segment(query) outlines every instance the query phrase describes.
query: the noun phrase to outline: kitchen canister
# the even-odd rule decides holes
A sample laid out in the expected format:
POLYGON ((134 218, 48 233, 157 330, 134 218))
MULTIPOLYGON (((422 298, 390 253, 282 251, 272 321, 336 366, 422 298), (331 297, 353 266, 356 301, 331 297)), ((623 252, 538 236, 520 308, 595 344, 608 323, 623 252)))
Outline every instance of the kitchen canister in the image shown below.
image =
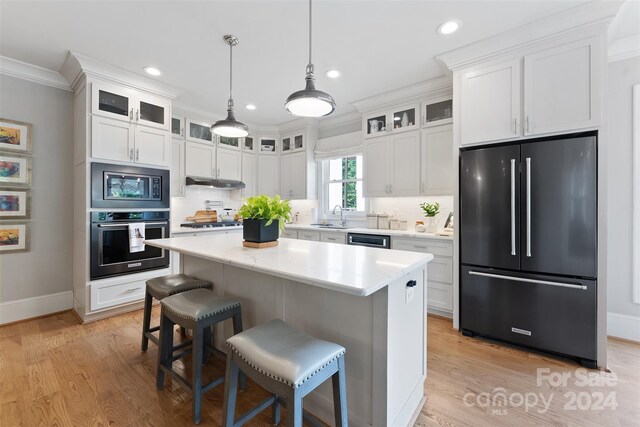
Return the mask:
POLYGON ((390 218, 389 221, 389 229, 392 230, 398 230, 399 228, 399 220, 394 218, 390 218))
POLYGON ((377 220, 378 225, 377 229, 383 229, 388 230, 390 226, 389 219, 389 215, 385 213, 381 214, 378 214, 377 220))
POLYGON ((375 213, 369 213, 367 214, 366 215, 366 227, 370 229, 377 229, 378 227, 378 221, 377 214, 375 213))

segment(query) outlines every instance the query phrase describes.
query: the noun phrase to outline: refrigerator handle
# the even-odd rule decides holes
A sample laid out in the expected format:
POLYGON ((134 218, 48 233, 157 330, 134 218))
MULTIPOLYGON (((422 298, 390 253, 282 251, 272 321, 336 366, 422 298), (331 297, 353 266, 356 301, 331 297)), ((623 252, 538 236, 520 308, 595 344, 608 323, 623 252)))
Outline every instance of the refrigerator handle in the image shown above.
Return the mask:
POLYGON ((545 285, 569 288, 582 290, 586 290, 589 288, 585 285, 579 284, 574 284, 561 282, 542 280, 525 278, 521 277, 488 273, 481 272, 470 270, 469 275, 481 276, 486 277, 506 280, 545 285))
POLYGON ((531 192, 531 158, 527 157, 526 160, 526 256, 531 258, 531 192))
POLYGON ((511 226, 511 255, 514 256, 516 255, 516 236, 515 234, 516 230, 515 205, 516 207, 515 180, 516 177, 515 172, 515 159, 510 159, 511 171, 511 226))

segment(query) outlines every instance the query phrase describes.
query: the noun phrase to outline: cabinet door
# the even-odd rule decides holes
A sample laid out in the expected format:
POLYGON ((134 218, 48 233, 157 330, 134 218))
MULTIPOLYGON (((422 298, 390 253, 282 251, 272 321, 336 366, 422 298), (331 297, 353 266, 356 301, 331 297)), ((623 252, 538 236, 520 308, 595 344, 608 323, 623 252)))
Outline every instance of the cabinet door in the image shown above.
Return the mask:
POLYGON ((169 131, 137 125, 135 128, 135 161, 139 163, 143 163, 162 166, 170 166, 171 145, 170 143, 171 139, 169 131))
POLYGON ((91 110, 92 114, 99 115, 113 119, 125 121, 129 122, 133 120, 134 115, 135 103, 132 96, 132 91, 120 86, 105 83, 95 82, 92 85, 92 106, 91 110))
POLYGON ((366 138, 382 136, 382 135, 387 133, 387 113, 380 113, 378 114, 374 114, 367 116, 363 116, 363 123, 364 137, 366 138))
POLYGON ((422 132, 421 157, 421 194, 426 195, 448 195, 453 194, 453 164, 454 160, 453 149, 453 134, 451 125, 430 128, 422 132))
POLYGON ((291 136, 287 136, 283 138, 282 137, 281 149, 281 153, 285 153, 289 152, 293 150, 293 137, 291 136))
POLYGON ((214 178, 215 158, 215 148, 210 145, 190 142, 186 142, 185 149, 185 171, 187 176, 193 176, 205 178, 214 178))
POLYGON ((255 152, 256 151, 255 142, 253 137, 248 136, 242 139, 242 143, 243 151, 251 152, 255 152))
POLYGON ((574 130, 600 125, 600 98, 593 95, 600 90, 594 90, 600 78, 599 52, 595 51, 600 48, 597 40, 587 40, 543 51, 524 57, 524 112, 525 116, 524 131, 525 135, 533 135, 553 132, 574 130))
POLYGON ((420 192, 420 134, 418 130, 411 132, 391 136, 389 144, 390 179, 389 184, 389 191, 392 196, 417 196, 420 192))
POLYGON ((124 121, 110 119, 94 115, 92 118, 92 125, 91 156, 94 158, 119 161, 134 161, 134 125, 124 121))
POLYGON ((171 121, 171 131, 172 137, 182 137, 182 139, 185 135, 185 119, 184 117, 172 116, 171 121))
POLYGON ((186 140, 196 142, 207 143, 212 144, 214 140, 214 136, 211 130, 211 124, 203 122, 194 121, 190 119, 186 119, 186 140))
POLYGON ((379 138, 371 139, 366 142, 363 154, 363 191, 365 197, 384 197, 388 196, 389 175, 388 172, 388 137, 381 137, 379 138))
POLYGON ((461 144, 468 144, 517 138, 520 134, 520 59, 468 72, 461 76, 461 144))
POLYGON ((274 138, 260 138, 259 143, 259 149, 261 154, 277 154, 276 139, 274 138))
POLYGON ((136 123, 147 126, 163 129, 170 129, 170 118, 171 102, 168 100, 150 95, 142 94, 136 94, 136 106, 135 119, 136 123))
POLYGON ((395 133, 418 129, 420 125, 419 121, 420 119, 420 108, 418 104, 394 109, 391 113, 392 131, 395 133))
POLYGON ((244 153, 242 155, 242 182, 244 182, 246 186, 242 191, 241 194, 243 198, 247 198, 256 195, 256 180, 257 168, 256 157, 254 154, 244 153))
POLYGON ((293 192, 292 185, 292 171, 293 157, 290 155, 283 155, 280 160, 280 189, 279 193, 282 197, 287 199, 291 198, 293 192))
POLYGON ((185 142, 179 139, 173 138, 171 144, 171 195, 180 197, 185 195, 185 166, 184 149, 185 142))
POLYGON ((242 156, 241 152, 223 148, 219 148, 217 152, 217 172, 216 177, 220 179, 239 180, 241 179, 241 168, 242 156))
POLYGON ((301 240, 316 241, 320 241, 320 232, 316 231, 300 230, 298 230, 298 239, 301 240))
POLYGON ((258 177, 257 184, 258 194, 265 194, 269 196, 273 196, 279 193, 279 189, 278 185, 279 181, 278 160, 278 156, 266 156, 260 155, 258 158, 258 177))
POLYGON ((240 150, 241 148, 241 138, 226 137, 220 136, 218 138, 218 146, 223 147, 229 149, 233 149, 240 150))
POLYGON ((291 157, 289 179, 291 192, 289 196, 292 199, 307 199, 307 183, 306 152, 298 152, 285 157, 291 157))

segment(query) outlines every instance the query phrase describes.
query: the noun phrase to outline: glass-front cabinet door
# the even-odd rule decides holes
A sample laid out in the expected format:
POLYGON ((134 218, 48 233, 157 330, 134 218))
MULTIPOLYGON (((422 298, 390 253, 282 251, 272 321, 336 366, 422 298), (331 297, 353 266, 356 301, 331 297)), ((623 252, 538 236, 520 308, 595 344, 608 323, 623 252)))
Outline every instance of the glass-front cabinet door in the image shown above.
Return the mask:
POLYGON ((284 153, 292 151, 293 147, 292 141, 292 137, 286 137, 282 139, 282 144, 281 148, 283 154, 284 153))
POLYGON ((300 150, 304 149, 304 135, 300 134, 302 135, 295 135, 293 139, 294 146, 294 150, 300 150))
POLYGON ((98 115, 120 120, 132 121, 134 117, 134 101, 132 92, 125 88, 114 85, 104 83, 94 82, 92 85, 92 113, 98 115))
POLYGON ((379 136, 387 132, 387 113, 382 113, 380 114, 376 114, 364 117, 363 129, 365 129, 365 137, 372 137, 379 136))
POLYGON ((282 140, 281 152, 284 153, 302 150, 304 149, 304 134, 294 134, 286 136, 282 140))
POLYGON ((262 154, 277 154, 276 145, 276 141, 278 141, 274 138, 260 138, 260 143, 259 147, 261 155, 262 154))
POLYGON ((231 148, 236 149, 240 149, 240 142, 241 138, 219 136, 218 139, 218 145, 221 147, 231 148))
POLYGON ((391 113, 392 132, 397 132, 410 130, 418 128, 420 124, 419 121, 419 105, 415 105, 406 107, 394 109, 391 113))
POLYGON ((184 135, 184 125, 185 121, 184 117, 180 117, 174 116, 171 119, 171 132, 173 137, 183 137, 184 135))
POLYGON ((422 102, 422 115, 423 125, 427 127, 445 124, 452 123, 452 99, 439 99, 422 102))
POLYGON ((190 141, 206 143, 211 144, 214 142, 214 136, 211 130, 211 124, 203 122, 196 121, 186 118, 186 131, 187 129, 186 139, 190 141))
POLYGON ((254 138, 249 136, 243 138, 243 144, 242 142, 243 151, 251 152, 255 152, 255 147, 254 138))

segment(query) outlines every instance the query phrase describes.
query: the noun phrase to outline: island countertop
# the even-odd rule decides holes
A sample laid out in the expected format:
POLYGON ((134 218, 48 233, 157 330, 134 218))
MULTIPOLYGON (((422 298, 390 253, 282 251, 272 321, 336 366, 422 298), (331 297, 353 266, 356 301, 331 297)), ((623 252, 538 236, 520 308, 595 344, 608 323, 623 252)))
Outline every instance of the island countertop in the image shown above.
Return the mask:
POLYGON ((242 234, 236 233, 146 240, 145 244, 189 255, 280 277, 323 288, 358 296, 368 296, 383 288, 403 276, 423 266, 433 259, 433 255, 421 253, 319 242, 280 238, 278 246, 258 249, 242 247, 242 234))

